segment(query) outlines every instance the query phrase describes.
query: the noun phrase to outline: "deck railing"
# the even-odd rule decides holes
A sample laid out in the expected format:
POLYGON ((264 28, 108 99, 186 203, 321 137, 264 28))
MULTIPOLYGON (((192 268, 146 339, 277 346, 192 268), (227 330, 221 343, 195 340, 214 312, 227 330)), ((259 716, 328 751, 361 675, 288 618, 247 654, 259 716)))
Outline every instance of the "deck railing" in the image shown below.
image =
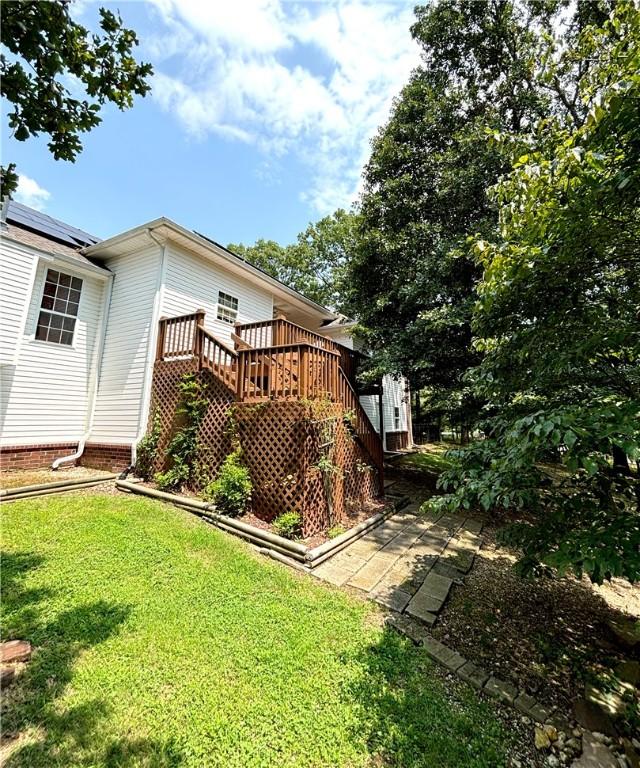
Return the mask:
POLYGON ((351 421, 354 430, 377 467, 382 482, 383 463, 384 459, 382 442, 379 436, 360 402, 356 392, 344 373, 340 370, 339 385, 339 398, 345 409, 347 416, 351 421))
POLYGON ((250 323, 237 323, 235 327, 235 333, 243 342, 255 349, 260 349, 270 347, 304 343, 330 351, 338 353, 340 357, 340 366, 351 382, 355 383, 359 353, 328 338, 282 318, 250 323))
POLYGON ((193 313, 161 320, 158 328, 157 360, 172 360, 196 357, 200 369, 209 369, 233 392, 239 402, 278 399, 311 399, 324 397, 342 403, 357 435, 378 469, 382 474, 383 456, 382 443, 361 404, 353 385, 355 370, 356 353, 320 335, 282 319, 240 325, 236 325, 236 332, 243 342, 252 347, 232 350, 204 328, 204 309, 193 313), (269 343, 273 339, 281 343, 269 343))
POLYGON ((160 319, 157 346, 157 358, 167 360, 178 358, 184 358, 193 355, 197 344, 197 329, 203 327, 205 314, 204 310, 199 310, 193 313, 167 318, 160 319))
POLYGON ((237 323, 235 327, 237 335, 245 342, 254 348, 262 348, 272 346, 280 346, 299 343, 307 343, 328 350, 335 351, 336 344, 331 340, 283 318, 276 318, 270 320, 247 323, 237 323))
POLYGON ((322 349, 309 344, 299 343, 274 346, 264 349, 247 349, 238 351, 238 395, 240 400, 249 401, 269 399, 293 399, 325 397, 334 400, 338 399, 338 381, 339 357, 337 353, 322 349))
POLYGON ((221 342, 204 328, 199 328, 196 344, 195 356, 199 359, 199 368, 207 368, 217 375, 222 379, 223 383, 233 390, 237 392, 237 354, 221 342))

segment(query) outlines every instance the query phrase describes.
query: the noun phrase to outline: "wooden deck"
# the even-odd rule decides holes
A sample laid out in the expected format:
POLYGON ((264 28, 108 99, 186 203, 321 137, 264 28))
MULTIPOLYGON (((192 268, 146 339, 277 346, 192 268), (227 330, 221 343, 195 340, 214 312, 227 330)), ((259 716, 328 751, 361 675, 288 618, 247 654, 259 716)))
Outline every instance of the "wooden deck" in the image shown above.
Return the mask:
POLYGON ((177 360, 196 357, 200 369, 208 369, 232 391, 238 402, 257 402, 271 400, 327 399, 342 404, 353 430, 382 476, 383 453, 381 440, 361 405, 356 391, 357 353, 327 338, 281 318, 245 324, 236 324, 234 330, 235 349, 230 348, 204 328, 205 314, 203 310, 191 314, 162 319, 159 326, 157 360, 177 360))

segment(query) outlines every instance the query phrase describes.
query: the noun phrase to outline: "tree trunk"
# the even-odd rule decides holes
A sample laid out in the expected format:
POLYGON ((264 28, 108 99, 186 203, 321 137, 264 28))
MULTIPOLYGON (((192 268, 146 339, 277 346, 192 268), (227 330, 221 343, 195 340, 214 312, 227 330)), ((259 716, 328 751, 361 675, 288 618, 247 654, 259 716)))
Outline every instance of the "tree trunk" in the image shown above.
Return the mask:
POLYGON ((615 444, 612 447, 613 463, 614 471, 616 474, 629 475, 631 474, 627 456, 623 450, 615 444))

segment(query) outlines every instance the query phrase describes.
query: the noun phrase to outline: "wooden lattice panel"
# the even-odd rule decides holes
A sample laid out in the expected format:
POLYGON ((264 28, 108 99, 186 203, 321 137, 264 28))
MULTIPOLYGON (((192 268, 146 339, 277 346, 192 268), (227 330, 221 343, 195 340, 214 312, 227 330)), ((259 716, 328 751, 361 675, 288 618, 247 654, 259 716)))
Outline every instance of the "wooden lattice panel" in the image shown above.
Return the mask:
POLYGON ((164 471, 167 467, 166 449, 173 436, 180 426, 180 418, 176 413, 180 398, 178 385, 184 375, 197 372, 196 362, 192 358, 178 361, 159 361, 155 362, 152 384, 152 391, 149 415, 149 430, 156 416, 159 415, 161 428, 156 460, 153 468, 154 472, 164 471))
POLYGON ((292 510, 299 513, 303 522, 303 535, 308 536, 323 531, 335 524, 347 522, 350 508, 371 501, 379 493, 377 473, 371 469, 371 460, 345 423, 343 406, 339 403, 325 402, 310 403, 296 400, 278 400, 255 403, 234 403, 234 394, 209 370, 197 371, 195 359, 156 362, 152 390, 151 414, 158 413, 161 421, 161 435, 155 471, 167 469, 166 448, 180 425, 176 412, 179 401, 179 382, 185 374, 195 372, 206 386, 205 392, 209 405, 199 433, 199 478, 215 477, 224 459, 233 449, 231 432, 233 427, 242 447, 243 459, 250 471, 253 487, 252 511, 259 518, 270 521, 283 512, 292 510), (322 459, 336 468, 332 471, 321 471, 322 459))
POLYGON ((297 401, 266 401, 260 404, 240 403, 234 406, 234 415, 244 460, 249 469, 253 485, 252 504, 254 514, 267 522, 285 511, 295 511, 304 516, 304 463, 303 459, 304 433, 303 407, 297 401))
POLYGON ((155 413, 160 414, 161 432, 154 471, 162 471, 168 468, 166 448, 180 426, 180 416, 175 414, 180 400, 179 383, 184 375, 195 372, 205 387, 205 395, 209 404, 198 435, 200 448, 198 477, 204 483, 209 478, 215 477, 222 463, 231 450, 231 442, 228 434, 229 412, 234 399, 233 393, 216 377, 208 370, 197 371, 196 362, 192 359, 173 361, 159 361, 155 364, 152 390, 150 427, 155 413))
MULTIPOLYGON (((230 423, 231 409, 234 402, 234 394, 210 371, 205 369, 200 372, 200 380, 205 386, 205 397, 210 401, 198 434, 198 441, 199 445, 197 481, 202 486, 215 478, 224 460, 233 449, 232 441, 229 429, 230 423)), ((199 490, 196 484, 193 490, 199 490)))

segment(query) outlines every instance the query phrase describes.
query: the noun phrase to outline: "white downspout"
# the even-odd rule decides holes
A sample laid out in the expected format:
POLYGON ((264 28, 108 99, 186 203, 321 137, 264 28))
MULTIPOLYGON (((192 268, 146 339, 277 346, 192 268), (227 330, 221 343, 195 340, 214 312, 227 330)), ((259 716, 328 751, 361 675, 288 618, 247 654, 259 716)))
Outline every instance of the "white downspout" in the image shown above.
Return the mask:
POLYGON ((135 466, 137 458, 137 445, 146 433, 151 392, 151 384, 155 359, 158 328, 164 292, 164 287, 166 272, 166 240, 158 238, 151 229, 147 229, 147 235, 161 247, 161 260, 151 321, 147 354, 140 409, 136 436, 131 443, 131 464, 127 472, 135 466))
POLYGON ((406 385, 405 391, 406 393, 406 401, 405 406, 408 431, 408 448, 412 448, 414 447, 412 419, 411 402, 411 391, 409 381, 407 377, 403 377, 406 385))
POLYGON ((114 275, 112 273, 107 279, 105 298, 103 305, 100 334, 95 357, 95 373, 89 397, 89 401, 87 409, 88 417, 87 429, 80 439, 76 451, 72 454, 55 459, 51 466, 52 470, 57 470, 61 464, 76 460, 81 457, 84 452, 86 443, 92 431, 93 427, 96 399, 102 365, 102 360, 113 284, 114 275))

